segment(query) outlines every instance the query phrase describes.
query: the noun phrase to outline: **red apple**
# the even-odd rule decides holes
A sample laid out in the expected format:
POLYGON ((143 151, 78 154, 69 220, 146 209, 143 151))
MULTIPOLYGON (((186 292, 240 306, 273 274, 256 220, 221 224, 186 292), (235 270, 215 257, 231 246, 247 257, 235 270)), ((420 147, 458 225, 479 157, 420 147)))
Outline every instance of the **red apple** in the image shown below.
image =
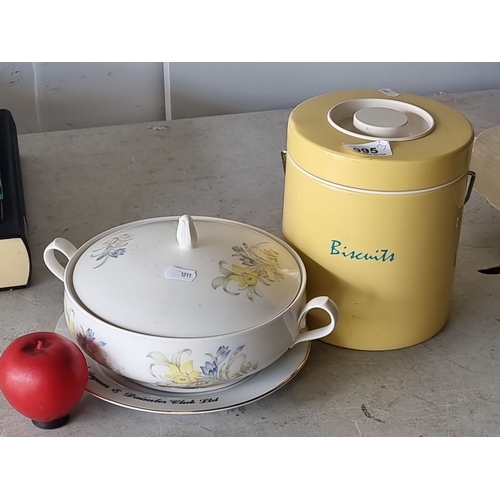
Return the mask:
POLYGON ((67 338, 52 332, 35 332, 18 337, 7 347, 0 357, 0 389, 9 403, 21 414, 31 419, 36 426, 43 428, 55 428, 65 424, 69 418, 69 413, 80 400, 86 387, 88 379, 88 369, 86 360, 80 348, 67 338))

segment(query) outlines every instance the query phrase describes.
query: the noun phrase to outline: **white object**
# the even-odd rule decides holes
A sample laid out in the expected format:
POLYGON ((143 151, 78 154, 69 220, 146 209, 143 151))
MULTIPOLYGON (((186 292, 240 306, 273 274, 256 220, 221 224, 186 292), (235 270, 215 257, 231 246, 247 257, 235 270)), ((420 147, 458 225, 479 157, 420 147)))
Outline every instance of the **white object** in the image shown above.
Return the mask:
POLYGON ((476 138, 474 143, 470 168, 476 172, 477 178, 474 187, 477 192, 486 198, 491 205, 498 210, 500 209, 500 126, 495 126, 482 131, 476 138))
POLYGON ((197 244, 197 240, 198 238, 196 229, 192 217, 187 215, 183 215, 179 220, 177 231, 177 239, 178 243, 181 248, 195 248, 197 244))
MULTIPOLYGON (((146 388, 103 368, 85 353, 89 369, 89 379, 86 390, 98 398, 113 404, 130 409, 153 413, 176 414, 209 413, 240 407, 259 400, 273 393, 291 381, 303 367, 310 353, 311 342, 298 344, 294 349, 289 350, 274 363, 252 377, 248 377, 226 388, 219 388, 199 394, 170 392, 146 388)), ((73 340, 62 314, 56 326, 55 332, 73 340)))
POLYGON ((339 314, 336 306, 328 297, 315 297, 306 303, 305 295, 306 275, 305 268, 298 254, 286 243, 265 231, 238 222, 208 217, 165 217, 133 222, 104 232, 77 249, 65 239, 57 238, 45 248, 44 259, 47 266, 65 285, 64 308, 69 329, 83 350, 101 365, 139 383, 169 390, 204 390, 233 383, 266 368, 297 343, 321 338, 332 332, 339 314), (323 309, 331 319, 327 326, 305 332, 305 315, 313 308, 323 309), (186 271, 185 279, 170 279, 166 274, 170 266, 186 271), (55 250, 63 253, 69 261, 64 269, 55 257, 55 250), (196 246, 181 246, 179 241, 194 240, 193 231, 197 233, 196 246), (191 237, 178 236, 180 220, 191 237))
POLYGON ((386 140, 373 141, 373 142, 357 144, 344 144, 345 147, 356 153, 369 156, 392 156, 392 149, 389 142, 386 140))
POLYGON ((400 94, 388 88, 384 88, 382 89, 378 89, 380 92, 390 97, 398 97, 400 94))
POLYGON ((365 139, 383 138, 392 141, 404 141, 413 140, 428 135, 435 127, 434 119, 427 111, 415 105, 392 99, 363 98, 348 100, 335 105, 327 112, 327 119, 332 126, 343 133, 355 137, 365 139))
POLYGON ((401 128, 405 126, 408 122, 408 118, 405 113, 388 107, 371 107, 358 109, 353 117, 353 126, 362 132, 372 136, 385 137, 389 138, 401 133, 401 128))

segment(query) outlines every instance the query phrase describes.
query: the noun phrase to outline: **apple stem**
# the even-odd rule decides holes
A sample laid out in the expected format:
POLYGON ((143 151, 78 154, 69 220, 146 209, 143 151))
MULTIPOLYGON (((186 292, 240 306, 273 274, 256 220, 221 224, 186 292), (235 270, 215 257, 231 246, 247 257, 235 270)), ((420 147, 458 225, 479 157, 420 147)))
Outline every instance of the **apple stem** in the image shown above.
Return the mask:
POLYGON ((43 348, 43 342, 42 340, 38 340, 37 343, 36 350, 42 350, 43 348))

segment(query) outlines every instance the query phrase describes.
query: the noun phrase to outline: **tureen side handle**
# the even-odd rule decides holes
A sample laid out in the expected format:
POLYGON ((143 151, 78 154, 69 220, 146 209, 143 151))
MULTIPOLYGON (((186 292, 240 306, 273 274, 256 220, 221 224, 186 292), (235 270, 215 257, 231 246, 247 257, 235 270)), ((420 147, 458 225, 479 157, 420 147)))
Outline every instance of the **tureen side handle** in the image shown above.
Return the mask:
POLYGON ((298 320, 299 329, 305 328, 305 318, 307 313, 311 310, 317 308, 321 309, 327 312, 331 320, 329 324, 325 326, 312 330, 300 333, 292 345, 292 347, 300 342, 316 340, 326 336, 333 331, 338 320, 339 311, 337 305, 328 296, 320 296, 309 300, 300 313, 298 320))
POLYGON ((64 275, 65 269, 55 257, 55 252, 56 250, 60 252, 69 260, 74 255, 77 250, 75 246, 67 240, 63 238, 56 238, 53 242, 48 245, 44 251, 43 257, 46 265, 53 274, 62 281, 64 281, 64 275))

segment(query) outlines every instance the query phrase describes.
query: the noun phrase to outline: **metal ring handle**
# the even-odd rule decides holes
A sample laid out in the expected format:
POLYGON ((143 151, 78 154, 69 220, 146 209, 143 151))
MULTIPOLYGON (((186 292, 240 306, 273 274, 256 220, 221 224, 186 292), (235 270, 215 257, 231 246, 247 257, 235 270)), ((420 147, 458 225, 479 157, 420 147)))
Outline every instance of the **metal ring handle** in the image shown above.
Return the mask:
POLYGON ((467 203, 472 193, 472 192, 476 177, 476 173, 473 171, 469 171, 467 175, 471 177, 468 184, 465 198, 464 202, 464 206, 467 203))
POLYGON ((286 162, 287 152, 288 151, 284 150, 282 151, 281 152, 281 156, 283 168, 283 169, 286 174, 286 162))

